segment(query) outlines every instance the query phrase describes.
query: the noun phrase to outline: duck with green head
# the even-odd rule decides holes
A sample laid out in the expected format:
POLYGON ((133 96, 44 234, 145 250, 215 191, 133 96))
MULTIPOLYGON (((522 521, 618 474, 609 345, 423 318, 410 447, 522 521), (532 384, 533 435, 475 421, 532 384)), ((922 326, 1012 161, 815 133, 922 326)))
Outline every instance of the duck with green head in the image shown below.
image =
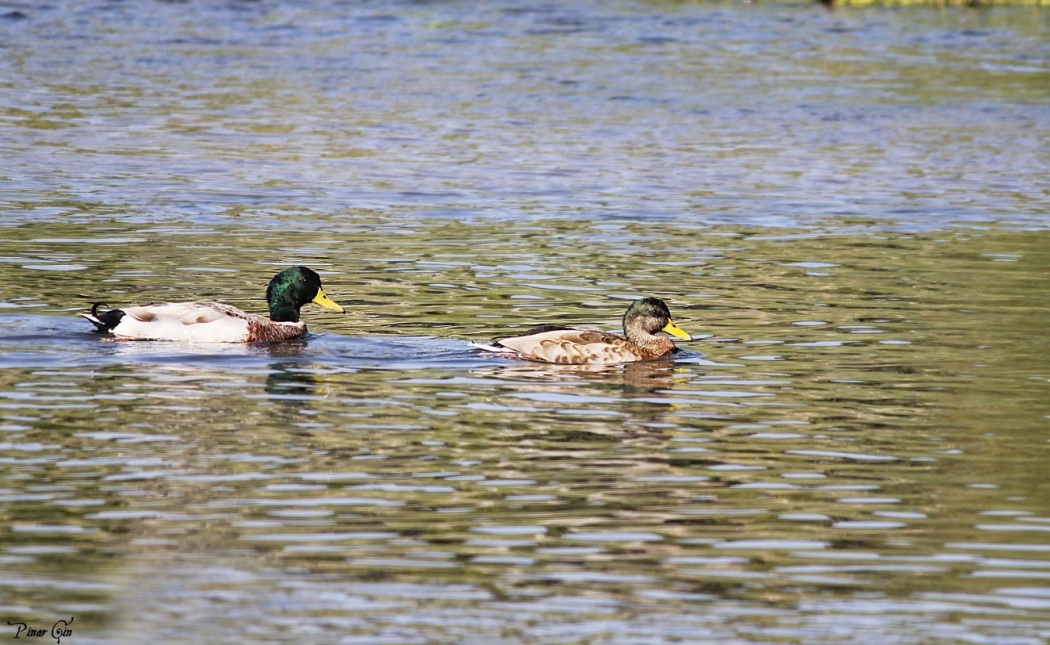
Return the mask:
POLYGON ((104 303, 95 303, 90 313, 78 314, 93 323, 99 332, 108 333, 121 340, 139 339, 202 342, 234 342, 279 341, 297 337, 306 333, 308 327, 300 319, 300 309, 305 304, 314 303, 328 310, 344 314, 344 309, 329 298, 323 291, 318 274, 309 268, 298 266, 281 271, 272 278, 266 290, 266 296, 269 306, 269 317, 247 313, 233 306, 214 302, 188 302, 153 304, 113 309, 101 314, 98 310, 104 303))
POLYGON ((491 344, 471 343, 476 347, 508 357, 559 364, 615 364, 657 359, 671 355, 679 350, 669 337, 657 335, 662 332, 686 341, 693 339, 673 322, 666 304, 660 299, 648 297, 634 301, 623 316, 624 337, 601 331, 585 330, 549 325, 537 327, 517 336, 494 339, 491 344))

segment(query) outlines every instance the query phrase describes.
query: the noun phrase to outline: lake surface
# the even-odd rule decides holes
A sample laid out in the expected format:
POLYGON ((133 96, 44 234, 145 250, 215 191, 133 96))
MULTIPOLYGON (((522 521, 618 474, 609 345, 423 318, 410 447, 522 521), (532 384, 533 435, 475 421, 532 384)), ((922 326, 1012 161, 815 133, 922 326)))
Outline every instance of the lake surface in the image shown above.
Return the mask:
POLYGON ((62 643, 314 642, 319 643, 1042 643, 1050 638, 1050 308, 1050 14, 1033 8, 825 10, 803 5, 652 2, 333 3, 224 1, 0 3, 0 614, 9 638, 21 623, 42 630, 73 617, 62 643), (304 308, 311 334, 288 344, 234 346, 106 341, 75 315, 100 300, 114 306, 164 300, 216 299, 258 312, 271 274, 294 263, 314 267, 346 315, 304 308), (673 360, 594 369, 548 366, 483 356, 467 343, 549 322, 614 329, 632 297, 658 295, 695 339, 673 360))

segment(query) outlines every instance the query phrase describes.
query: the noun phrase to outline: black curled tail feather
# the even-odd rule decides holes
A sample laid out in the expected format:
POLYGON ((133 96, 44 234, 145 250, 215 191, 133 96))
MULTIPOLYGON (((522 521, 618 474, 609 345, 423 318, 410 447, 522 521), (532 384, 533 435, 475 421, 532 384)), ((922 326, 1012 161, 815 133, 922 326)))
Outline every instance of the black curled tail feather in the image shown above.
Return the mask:
POLYGON ((125 314, 121 309, 113 309, 99 315, 97 308, 107 306, 104 302, 95 302, 92 307, 90 314, 82 314, 80 315, 92 322, 100 332, 108 332, 118 325, 125 314))

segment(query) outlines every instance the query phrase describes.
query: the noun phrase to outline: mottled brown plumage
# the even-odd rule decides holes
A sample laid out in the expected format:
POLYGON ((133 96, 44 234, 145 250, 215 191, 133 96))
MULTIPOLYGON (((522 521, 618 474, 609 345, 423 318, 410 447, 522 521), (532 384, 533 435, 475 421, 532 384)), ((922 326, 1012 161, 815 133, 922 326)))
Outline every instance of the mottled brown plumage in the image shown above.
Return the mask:
POLYGON ((258 316, 262 320, 248 319, 246 342, 269 342, 286 340, 306 334, 306 322, 274 324, 272 321, 258 316))
POLYGON ((692 340, 688 334, 675 325, 665 304, 657 298, 645 298, 632 303, 623 317, 624 336, 593 330, 583 330, 547 325, 533 329, 519 336, 494 339, 491 345, 475 344, 479 348, 516 358, 559 364, 615 364, 657 359, 674 353, 678 349, 669 337, 655 335, 663 331, 683 340, 692 340))

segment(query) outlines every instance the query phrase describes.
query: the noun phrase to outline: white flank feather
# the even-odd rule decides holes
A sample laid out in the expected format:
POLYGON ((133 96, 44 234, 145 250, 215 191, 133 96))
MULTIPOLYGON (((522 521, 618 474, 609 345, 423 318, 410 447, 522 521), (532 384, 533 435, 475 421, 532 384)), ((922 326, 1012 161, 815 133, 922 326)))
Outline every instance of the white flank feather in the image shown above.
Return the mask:
POLYGON ((111 332, 114 336, 135 339, 211 342, 244 342, 247 338, 250 318, 256 318, 271 324, 268 319, 244 312, 234 307, 217 303, 204 303, 188 302, 140 306, 123 308, 124 315, 111 332))

